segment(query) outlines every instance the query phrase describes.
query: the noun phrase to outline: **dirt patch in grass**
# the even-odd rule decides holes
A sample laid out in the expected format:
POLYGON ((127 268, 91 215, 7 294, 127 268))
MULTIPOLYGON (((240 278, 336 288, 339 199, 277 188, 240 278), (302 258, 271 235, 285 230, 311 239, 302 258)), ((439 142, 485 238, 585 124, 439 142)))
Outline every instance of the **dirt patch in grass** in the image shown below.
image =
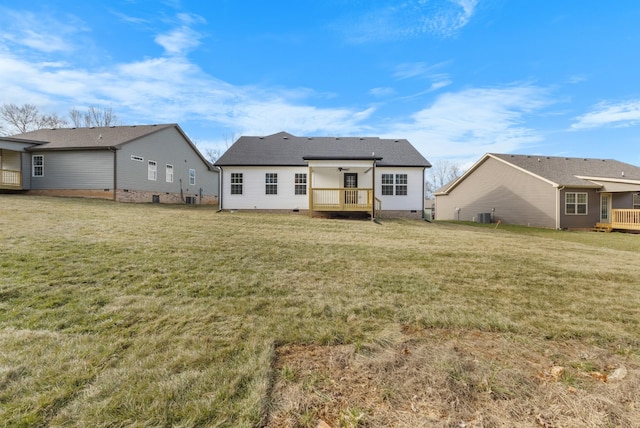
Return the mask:
POLYGON ((572 340, 554 341, 513 335, 471 331, 425 330, 403 326, 385 331, 374 344, 326 346, 283 345, 276 350, 273 385, 265 427, 418 427, 435 426, 468 427, 501 426, 561 427, 604 426, 632 427, 640 420, 640 386, 638 356, 622 348, 605 349, 593 344, 572 340))

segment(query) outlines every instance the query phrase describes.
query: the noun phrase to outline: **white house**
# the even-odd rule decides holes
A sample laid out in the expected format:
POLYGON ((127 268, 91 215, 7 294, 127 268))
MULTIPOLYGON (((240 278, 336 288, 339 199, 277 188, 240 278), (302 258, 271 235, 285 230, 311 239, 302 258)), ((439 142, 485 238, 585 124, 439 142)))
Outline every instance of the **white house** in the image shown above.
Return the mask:
POLYGON ((421 218, 424 211, 424 171, 432 165, 405 139, 383 139, 376 137, 297 137, 285 132, 267 136, 244 136, 238 139, 214 165, 221 169, 220 182, 220 210, 256 210, 306 212, 311 216, 317 212, 341 213, 346 212, 368 213, 372 217, 408 217, 421 218))

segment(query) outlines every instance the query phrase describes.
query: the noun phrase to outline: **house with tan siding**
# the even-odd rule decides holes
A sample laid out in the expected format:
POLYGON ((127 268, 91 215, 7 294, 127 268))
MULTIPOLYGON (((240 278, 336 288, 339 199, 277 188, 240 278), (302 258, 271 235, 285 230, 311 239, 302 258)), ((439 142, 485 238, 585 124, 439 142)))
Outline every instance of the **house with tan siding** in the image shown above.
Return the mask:
POLYGON ((71 196, 110 199, 121 202, 138 202, 218 204, 218 170, 205 159, 181 128, 176 124, 101 127, 42 129, 8 137, 0 137, 0 192, 13 192, 57 196, 71 196))
POLYGON ((383 217, 422 218, 424 210, 425 181, 423 172, 432 165, 405 139, 383 139, 376 137, 300 137, 284 132, 266 136, 242 136, 225 152, 215 164, 221 171, 220 208, 224 210, 242 210, 304 212, 312 216, 317 213, 324 215, 353 215, 357 213, 368 215, 372 218, 383 217))
POLYGON ((435 193, 436 219, 484 222, 492 222, 558 229, 640 229, 640 167, 611 159, 601 159, 489 153, 485 155, 460 177, 444 186, 435 193))

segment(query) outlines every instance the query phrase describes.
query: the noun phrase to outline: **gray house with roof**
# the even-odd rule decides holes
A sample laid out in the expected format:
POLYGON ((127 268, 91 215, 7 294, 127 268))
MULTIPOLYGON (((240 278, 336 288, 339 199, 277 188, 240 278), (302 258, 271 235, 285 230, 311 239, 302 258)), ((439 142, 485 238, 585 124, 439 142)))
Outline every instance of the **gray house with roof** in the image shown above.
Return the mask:
POLYGON ((0 191, 8 191, 57 196, 72 196, 111 199, 123 202, 143 202, 217 204, 219 186, 217 169, 207 161, 177 124, 42 129, 8 137, 0 137, 0 191))
POLYGON ((347 212, 367 213, 373 218, 383 216, 397 216, 421 218, 424 210, 424 171, 432 165, 405 139, 383 139, 376 137, 300 137, 284 132, 266 136, 244 136, 238 139, 215 164, 221 171, 220 208, 226 210, 255 210, 305 212, 312 216, 320 212, 342 213, 347 212))
POLYGON ((489 154, 485 155, 459 178, 444 186, 436 192, 436 220, 489 221, 558 229, 640 229, 640 167, 610 159, 597 159, 501 154, 489 154))

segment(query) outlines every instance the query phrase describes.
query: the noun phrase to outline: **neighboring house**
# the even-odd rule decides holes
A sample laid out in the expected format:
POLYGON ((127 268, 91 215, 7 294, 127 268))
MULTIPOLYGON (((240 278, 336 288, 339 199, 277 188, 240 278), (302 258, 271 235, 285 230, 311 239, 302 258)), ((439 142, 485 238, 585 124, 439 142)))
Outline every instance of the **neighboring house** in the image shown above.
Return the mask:
POLYGON ((0 191, 14 190, 27 193, 57 196, 76 196, 109 199, 124 202, 147 202, 217 204, 218 199, 219 179, 217 169, 207 161, 177 124, 42 129, 8 137, 0 137, 0 191))
POLYGON ((640 229, 640 167, 610 159, 595 159, 499 154, 486 154, 463 175, 440 189, 436 193, 436 220, 458 220, 483 222, 498 221, 505 223, 559 229, 591 229, 595 227, 626 229, 640 229))
POLYGON ((432 165, 405 139, 382 139, 375 137, 297 137, 285 132, 267 136, 244 136, 238 139, 215 164, 221 171, 220 208, 226 210, 283 210, 313 214, 319 212, 353 212, 368 213, 373 218, 381 216, 396 216, 421 218, 424 210, 425 179, 424 171, 432 165))

